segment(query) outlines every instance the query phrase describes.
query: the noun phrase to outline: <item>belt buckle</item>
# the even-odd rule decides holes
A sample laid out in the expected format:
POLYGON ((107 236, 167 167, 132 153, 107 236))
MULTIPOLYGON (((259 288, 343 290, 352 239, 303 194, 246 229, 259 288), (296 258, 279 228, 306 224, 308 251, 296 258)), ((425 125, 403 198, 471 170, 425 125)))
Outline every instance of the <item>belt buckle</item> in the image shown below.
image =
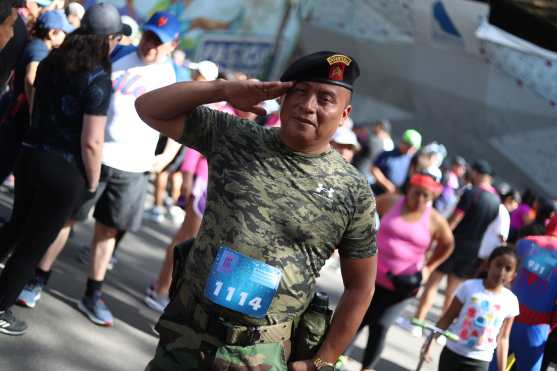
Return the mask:
POLYGON ((247 331, 248 333, 247 337, 250 344, 256 344, 261 338, 261 333, 258 327, 250 326, 252 327, 248 327, 247 331))

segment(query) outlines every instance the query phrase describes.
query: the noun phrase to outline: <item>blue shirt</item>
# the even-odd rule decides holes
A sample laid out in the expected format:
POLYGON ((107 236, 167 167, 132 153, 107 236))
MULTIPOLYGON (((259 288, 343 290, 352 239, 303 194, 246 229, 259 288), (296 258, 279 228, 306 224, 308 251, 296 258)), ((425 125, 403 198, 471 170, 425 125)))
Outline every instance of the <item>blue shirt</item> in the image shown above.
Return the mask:
POLYGON ((374 162, 374 166, 378 167, 387 178, 397 187, 401 187, 405 181, 407 176, 412 157, 411 155, 402 153, 397 147, 393 150, 384 152, 380 154, 374 162))
POLYGON ((26 67, 29 63, 42 61, 49 54, 49 50, 46 44, 42 39, 34 38, 29 42, 24 51, 23 58, 23 65, 26 67))

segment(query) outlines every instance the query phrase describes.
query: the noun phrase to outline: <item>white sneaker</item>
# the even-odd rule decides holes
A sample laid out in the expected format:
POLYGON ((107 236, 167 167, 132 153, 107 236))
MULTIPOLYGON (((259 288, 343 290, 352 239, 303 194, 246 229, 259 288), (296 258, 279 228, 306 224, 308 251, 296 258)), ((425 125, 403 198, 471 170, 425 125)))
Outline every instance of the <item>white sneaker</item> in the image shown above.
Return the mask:
POLYGON ((169 208, 169 213, 171 218, 174 224, 181 225, 184 220, 185 216, 185 212, 181 207, 177 206, 173 206, 169 208))
POLYGON ((163 222, 165 218, 163 209, 155 206, 149 209, 145 210, 144 214, 144 218, 148 220, 153 221, 157 223, 161 223, 163 222))
POLYGON ((422 327, 413 325, 411 329, 410 330, 411 335, 418 338, 423 336, 423 331, 422 327))

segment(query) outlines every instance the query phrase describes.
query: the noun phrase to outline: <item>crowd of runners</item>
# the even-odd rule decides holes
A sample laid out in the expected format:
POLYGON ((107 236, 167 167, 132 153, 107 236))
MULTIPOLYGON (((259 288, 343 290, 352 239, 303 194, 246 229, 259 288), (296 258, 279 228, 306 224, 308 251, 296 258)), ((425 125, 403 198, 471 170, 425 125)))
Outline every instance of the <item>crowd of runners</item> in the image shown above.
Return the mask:
MULTIPOLYGON (((28 327, 9 310, 15 304, 35 308, 49 280, 54 263, 70 237, 73 225, 94 217, 94 234, 81 253, 82 262, 89 264, 86 286, 78 307, 95 325, 113 326, 113 315, 101 296, 107 270, 117 269, 117 249, 127 232, 139 231, 144 218, 159 223, 171 221, 179 228, 168 246, 156 280, 146 285, 144 303, 162 314, 170 301, 175 247, 196 237, 202 226, 211 174, 206 156, 150 123, 136 112, 137 97, 178 82, 252 81, 240 71, 222 71, 213 61, 190 61, 178 47, 180 24, 170 12, 157 12, 141 26, 106 3, 86 8, 80 3, 51 0, 2 1, 0 45, 0 184, 15 191, 12 215, 0 228, 0 259, 5 265, 0 277, 0 334, 21 335, 28 327)), ((442 318, 437 324, 461 337, 458 342, 448 341, 439 368, 447 371, 456 364, 468 365, 466 370, 486 370, 495 351, 494 369, 502 369, 508 351, 516 355, 518 370, 538 370, 546 368, 552 354, 550 331, 557 323, 557 236, 556 201, 528 189, 518 189, 499 177, 490 162, 450 153, 443 145, 421 135, 418 129, 393 127, 388 120, 355 123, 344 117, 330 139, 330 146, 364 176, 376 199, 375 223, 378 257, 374 296, 359 328, 369 326, 370 334, 362 362, 364 370, 375 368, 385 344, 386 333, 414 298, 420 298, 415 317, 424 321, 438 293, 439 283, 446 277, 442 318)), ((231 102, 214 100, 204 106, 267 128, 281 127, 281 106, 278 99, 267 99, 258 108, 243 110, 231 102)), ((320 183, 314 191, 330 199, 336 190, 320 183)), ((408 329, 416 336, 422 336, 421 326, 408 329)))

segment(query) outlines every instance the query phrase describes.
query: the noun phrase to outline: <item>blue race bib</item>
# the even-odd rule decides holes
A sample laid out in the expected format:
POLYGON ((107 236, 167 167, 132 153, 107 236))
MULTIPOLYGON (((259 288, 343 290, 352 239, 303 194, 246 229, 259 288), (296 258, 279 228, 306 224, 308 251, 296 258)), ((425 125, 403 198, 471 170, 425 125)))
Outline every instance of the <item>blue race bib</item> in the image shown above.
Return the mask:
POLYGON ((262 262, 243 255, 224 246, 220 246, 204 290, 204 295, 214 303, 252 317, 264 317, 277 291, 282 275, 281 270, 262 262))

